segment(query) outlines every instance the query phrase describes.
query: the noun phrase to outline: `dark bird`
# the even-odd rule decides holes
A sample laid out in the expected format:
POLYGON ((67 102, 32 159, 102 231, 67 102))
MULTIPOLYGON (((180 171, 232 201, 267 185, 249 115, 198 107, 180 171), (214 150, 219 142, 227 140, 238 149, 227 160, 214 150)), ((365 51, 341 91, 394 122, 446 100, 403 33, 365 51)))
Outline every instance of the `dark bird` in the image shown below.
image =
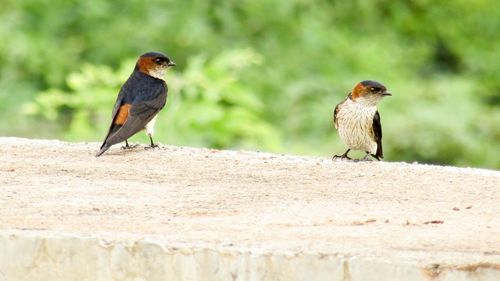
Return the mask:
POLYGON ((131 75, 121 88, 114 106, 112 113, 112 121, 104 141, 96 157, 100 156, 113 145, 125 141, 125 148, 130 148, 127 140, 142 129, 146 129, 146 132, 150 139, 150 147, 156 147, 153 141, 154 127, 157 115, 166 103, 168 89, 163 77, 167 68, 176 65, 171 59, 162 53, 154 52, 149 52, 140 56, 131 75))
POLYGON ((382 130, 380 116, 376 106, 385 96, 392 96, 387 91, 385 86, 375 81, 365 80, 355 85, 352 91, 348 94, 347 98, 335 107, 333 119, 335 128, 337 129, 341 139, 348 148, 346 152, 342 155, 335 155, 334 158, 343 158, 352 159, 348 157, 349 150, 361 150, 367 153, 362 160, 368 160, 370 155, 379 160, 383 158, 382 139, 382 130))

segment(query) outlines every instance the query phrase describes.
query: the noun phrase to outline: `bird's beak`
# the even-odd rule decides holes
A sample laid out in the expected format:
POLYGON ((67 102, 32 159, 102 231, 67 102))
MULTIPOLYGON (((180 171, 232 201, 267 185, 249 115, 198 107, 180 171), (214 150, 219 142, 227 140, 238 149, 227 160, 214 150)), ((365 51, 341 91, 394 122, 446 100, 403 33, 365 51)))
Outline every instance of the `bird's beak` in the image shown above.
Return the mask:
POLYGON ((388 92, 385 92, 381 95, 386 96, 392 96, 392 94, 388 92))
POLYGON ((176 66, 176 63, 173 61, 169 61, 167 64, 167 66, 171 67, 172 66, 176 66))

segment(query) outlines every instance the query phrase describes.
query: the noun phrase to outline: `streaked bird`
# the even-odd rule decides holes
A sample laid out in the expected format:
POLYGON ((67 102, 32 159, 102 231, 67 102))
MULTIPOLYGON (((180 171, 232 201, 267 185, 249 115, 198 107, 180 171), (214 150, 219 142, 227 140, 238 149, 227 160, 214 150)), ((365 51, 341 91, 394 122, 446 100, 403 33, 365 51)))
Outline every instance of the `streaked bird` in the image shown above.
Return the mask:
POLYGON ((366 152, 365 157, 361 160, 368 160, 370 155, 379 160, 383 158, 382 139, 382 130, 379 112, 376 105, 386 96, 392 96, 387 91, 386 87, 377 81, 366 80, 357 84, 348 95, 346 99, 340 103, 335 108, 333 118, 335 127, 338 131, 340 137, 348 149, 343 155, 336 155, 332 158, 352 159, 347 155, 352 150, 360 150, 366 152))

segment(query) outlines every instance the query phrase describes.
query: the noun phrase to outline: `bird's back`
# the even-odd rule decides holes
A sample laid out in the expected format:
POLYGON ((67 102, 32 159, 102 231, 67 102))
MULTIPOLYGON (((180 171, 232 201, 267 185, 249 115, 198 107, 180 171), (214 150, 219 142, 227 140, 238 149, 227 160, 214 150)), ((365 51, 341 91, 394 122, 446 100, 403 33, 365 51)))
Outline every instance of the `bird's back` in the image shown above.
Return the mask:
POLYGON ((156 115, 166 104, 168 88, 166 84, 163 80, 152 77, 138 71, 134 71, 127 81, 123 85, 116 101, 113 111, 112 121, 106 137, 97 155, 101 155, 104 152, 111 146, 117 143, 124 141, 144 128, 148 122, 152 120, 156 115), (120 116, 124 116, 122 121, 120 116))

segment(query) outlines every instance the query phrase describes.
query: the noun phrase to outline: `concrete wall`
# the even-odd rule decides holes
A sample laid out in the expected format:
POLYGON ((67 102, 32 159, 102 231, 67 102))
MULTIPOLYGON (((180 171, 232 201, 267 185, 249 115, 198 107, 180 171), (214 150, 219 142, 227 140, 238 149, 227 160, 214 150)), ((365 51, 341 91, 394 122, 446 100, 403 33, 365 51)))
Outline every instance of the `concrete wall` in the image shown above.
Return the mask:
POLYGON ((201 280, 239 280, 260 281, 271 280, 315 280, 348 281, 396 280, 415 281, 420 280, 463 281, 467 280, 498 281, 500 277, 500 269, 499 265, 485 264, 469 265, 465 267, 450 266, 426 267, 418 264, 361 257, 347 257, 340 255, 325 255, 317 253, 273 253, 250 249, 175 247, 162 245, 150 239, 122 239, 113 241, 92 237, 83 237, 42 232, 4 232, 0 236, 0 281, 26 281, 30 280, 47 281, 61 280, 84 281, 106 281, 110 280, 131 281, 154 281, 167 280, 178 281, 201 280))
POLYGON ((344 281, 399 280, 476 280, 500 281, 500 171, 377 161, 332 161, 330 157, 304 157, 245 151, 232 151, 166 146, 151 151, 138 146, 131 150, 121 150, 117 144, 99 158, 94 157, 100 143, 66 143, 61 141, 0 138, 0 281, 71 281, 242 280, 340 280, 344 281))

